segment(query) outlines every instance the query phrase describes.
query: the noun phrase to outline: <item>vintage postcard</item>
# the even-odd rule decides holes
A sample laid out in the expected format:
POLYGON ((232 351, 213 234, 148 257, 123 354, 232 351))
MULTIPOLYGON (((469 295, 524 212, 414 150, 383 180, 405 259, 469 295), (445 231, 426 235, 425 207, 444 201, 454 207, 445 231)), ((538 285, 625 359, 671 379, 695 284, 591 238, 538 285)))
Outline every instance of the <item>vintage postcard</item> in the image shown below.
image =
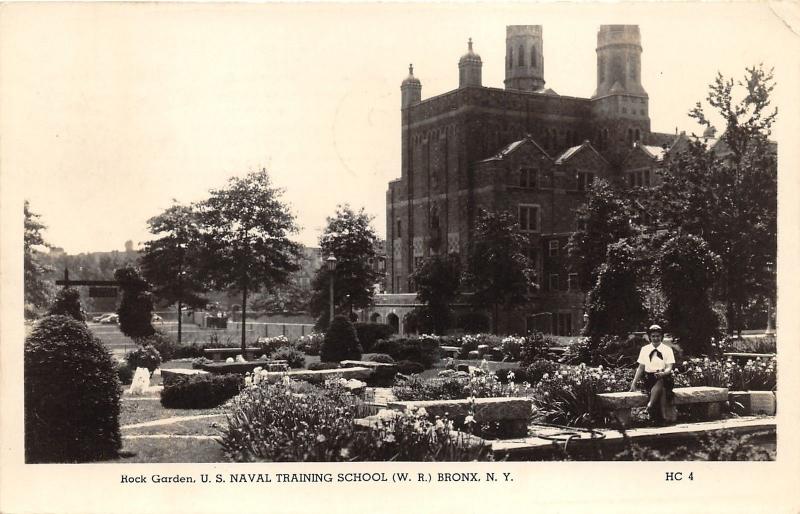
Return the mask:
POLYGON ((238 3, 0 3, 0 328, 0 449, 0 513, 174 512, 474 512, 502 509, 554 512, 796 512, 798 467, 797 347, 798 177, 800 10, 796 3, 238 3))

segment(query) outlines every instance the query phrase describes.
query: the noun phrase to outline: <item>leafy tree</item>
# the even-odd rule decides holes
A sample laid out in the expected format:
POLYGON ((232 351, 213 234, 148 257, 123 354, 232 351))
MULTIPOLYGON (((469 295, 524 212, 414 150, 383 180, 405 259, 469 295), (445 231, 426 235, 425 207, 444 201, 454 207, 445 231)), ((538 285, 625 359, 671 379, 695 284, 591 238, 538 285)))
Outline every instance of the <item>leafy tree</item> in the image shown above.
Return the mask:
POLYGON ((435 334, 444 334, 449 327, 452 315, 450 304, 456 296, 461 280, 461 263, 458 254, 451 254, 447 256, 436 255, 424 260, 421 266, 412 273, 411 278, 416 285, 418 301, 425 304, 418 314, 424 331, 432 330, 435 334))
POLYGON ((122 293, 122 298, 117 313, 119 317, 120 330, 127 336, 133 338, 140 338, 149 337, 155 334, 155 330, 151 325, 153 306, 152 295, 149 291, 150 286, 141 276, 138 270, 130 265, 115 271, 114 279, 119 282, 122 293))
MULTIPOLYGON (((371 225, 372 217, 365 212, 363 208, 356 212, 348 204, 338 206, 335 215, 327 218, 327 226, 319 241, 323 258, 333 255, 337 260, 334 276, 334 305, 352 314, 354 309, 367 307, 373 302, 374 288, 380 277, 370 263, 376 256, 377 252, 378 237, 371 225)), ((326 326, 330 309, 329 291, 331 275, 324 264, 317 272, 312 281, 312 295, 309 307, 311 313, 319 317, 318 325, 326 326)))
POLYGON ((604 263, 607 247, 620 239, 634 235, 634 229, 631 223, 633 212, 629 199, 606 180, 596 179, 588 190, 586 203, 578 209, 576 213, 579 229, 571 234, 567 247, 569 257, 575 264, 579 277, 579 282, 586 290, 590 290, 596 281, 600 265, 604 263))
POLYGON ((643 295, 637 284, 637 277, 642 269, 639 263, 638 249, 625 239, 608 245, 605 262, 599 267, 597 279, 588 296, 588 316, 587 333, 595 339, 605 335, 627 336, 628 333, 642 327, 646 319, 643 295))
POLYGON ((200 206, 203 231, 202 269, 211 283, 219 289, 236 289, 242 293, 242 320, 241 343, 243 353, 246 346, 246 319, 248 294, 264 289, 270 290, 286 282, 292 272, 297 271, 300 248, 298 244, 289 240, 288 236, 297 232, 294 216, 281 200, 282 190, 272 187, 267 170, 248 173, 244 178, 232 177, 225 188, 211 191, 211 197, 200 206))
POLYGON ((85 321, 81 307, 80 294, 76 289, 65 287, 58 292, 54 301, 48 311, 48 315, 59 315, 71 317, 76 320, 81 322, 85 321))
POLYGON ((529 240, 519 229, 516 218, 508 212, 489 212, 481 210, 478 214, 475 226, 475 234, 468 260, 469 282, 474 293, 472 298, 476 304, 492 306, 492 325, 494 333, 498 333, 499 308, 507 311, 514 306, 524 303, 534 273, 527 251, 529 240))
POLYGON ((200 272, 200 250, 202 243, 198 212, 193 207, 174 204, 159 215, 148 220, 149 229, 151 233, 160 237, 145 243, 144 252, 140 259, 143 275, 146 280, 153 285, 152 290, 155 297, 164 301, 169 305, 176 304, 178 319, 178 331, 177 340, 180 344, 182 337, 182 308, 184 304, 194 307, 199 307, 207 304, 207 299, 201 296, 205 289, 200 272))
POLYGON ((30 209, 29 200, 24 200, 24 289, 25 311, 26 317, 34 317, 36 311, 46 307, 52 294, 51 285, 43 278, 51 269, 44 264, 41 253, 35 247, 40 246, 47 246, 41 232, 47 227, 39 221, 40 216, 30 209))
POLYGON ((253 301, 253 306, 256 310, 271 313, 297 313, 305 311, 309 299, 310 291, 303 288, 293 280, 287 281, 287 283, 277 287, 270 291, 263 292, 256 296, 253 301))
MULTIPOLYGON (((721 258, 721 271, 717 289, 719 297, 725 302, 728 332, 741 329, 741 312, 753 296, 762 295, 772 298, 775 293, 775 274, 773 269, 777 248, 777 168, 775 151, 768 139, 778 110, 771 108, 769 98, 774 86, 772 73, 759 66, 747 69, 744 81, 738 82, 719 75, 711 86, 707 100, 709 104, 724 121, 725 129, 715 151, 709 151, 701 141, 692 142, 686 151, 672 158, 664 171, 662 184, 653 194, 659 201, 660 220, 665 226, 699 236, 707 242, 710 250, 721 258)), ((689 114, 700 123, 711 127, 711 122, 699 102, 689 114)))
POLYGON ((661 286, 667 300, 665 315, 670 332, 677 338, 684 351, 693 354, 708 352, 711 338, 718 335, 718 320, 713 310, 709 293, 719 268, 719 258, 709 250, 709 245, 699 237, 691 235, 679 235, 667 241, 660 253, 657 265, 661 278, 661 286))

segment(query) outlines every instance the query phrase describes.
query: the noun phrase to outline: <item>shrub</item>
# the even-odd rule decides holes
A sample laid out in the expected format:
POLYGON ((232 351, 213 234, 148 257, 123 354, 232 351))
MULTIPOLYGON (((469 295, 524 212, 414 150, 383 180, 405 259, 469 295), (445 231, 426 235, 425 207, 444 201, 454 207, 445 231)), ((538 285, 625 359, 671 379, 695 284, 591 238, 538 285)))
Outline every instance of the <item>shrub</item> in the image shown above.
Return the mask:
POLYGON ((58 291, 53 303, 48 311, 47 315, 58 315, 67 316, 81 322, 85 322, 81 307, 80 298, 80 294, 76 289, 65 287, 58 291))
POLYGON ((425 368, 430 368, 440 357, 440 352, 439 339, 437 336, 425 335, 408 338, 399 338, 388 340, 382 340, 377 342, 373 349, 377 353, 384 353, 389 355, 396 360, 408 360, 420 363, 425 368))
POLYGON ((759 358, 755 360, 749 360, 743 365, 734 365, 731 370, 728 388, 732 390, 775 391, 777 384, 777 361, 775 357, 768 358, 759 358))
POLYGON ((550 338, 545 336, 540 332, 536 332, 525 337, 521 343, 520 354, 520 358, 521 364, 527 365, 542 357, 548 353, 548 348, 554 344, 554 341, 550 338))
POLYGON ((264 354, 269 355, 277 350, 282 348, 286 348, 292 346, 292 344, 289 339, 285 336, 281 335, 281 336, 267 338, 263 338, 259 340, 258 345, 261 349, 264 354))
POLYGON ((544 375, 553 376, 559 371, 560 365, 556 362, 545 359, 538 359, 528 365, 526 369, 527 381, 531 384, 535 384, 541 381, 544 375))
POLYGON ((162 361, 166 361, 171 360, 176 357, 180 347, 172 337, 163 331, 156 330, 153 335, 147 337, 135 338, 134 341, 141 346, 151 346, 157 350, 162 361))
POLYGON ((523 345, 524 339, 525 338, 510 336, 502 339, 501 348, 503 354, 504 360, 511 361, 519 361, 521 357, 521 353, 523 345))
POLYGON ((161 358, 159 353, 151 344, 146 346, 139 346, 136 350, 129 352, 126 356, 126 360, 129 366, 133 371, 140 367, 147 368, 152 373, 161 364, 161 358))
POLYGON ((305 365, 305 354, 297 348, 290 346, 278 348, 268 356, 272 360, 286 360, 290 368, 303 368, 305 365))
POLYGON ((396 362, 390 355, 381 353, 376 353, 378 354, 373 354, 366 357, 367 361, 380 363, 393 364, 396 362))
POLYGON ((337 369, 341 367, 339 362, 326 362, 323 361, 319 362, 314 362, 308 365, 308 370, 315 371, 322 370, 337 369))
POLYGON ((527 368, 523 367, 517 367, 515 368, 504 368, 496 370, 494 373, 498 381, 503 384, 511 382, 519 383, 526 382, 530 383, 528 376, 527 368))
POLYGON ((127 362, 118 362, 116 365, 117 375, 121 384, 124 385, 128 385, 132 383, 133 373, 134 375, 134 370, 129 366, 127 362))
POLYGON ((353 325, 345 316, 335 316, 325 336, 320 352, 321 361, 334 362, 340 362, 343 360, 360 360, 362 351, 353 325))
POLYGON ((313 333, 300 337, 297 342, 298 347, 307 355, 316 356, 320 354, 321 346, 324 341, 325 333, 313 333))
POLYGON ((423 365, 415 361, 405 360, 396 361, 398 372, 407 375, 417 374, 422 373, 425 369, 423 365))
POLYGON ((120 386, 116 365, 109 352, 84 324, 70 317, 56 315, 45 317, 36 324, 25 342, 24 356, 25 424, 25 450, 26 462, 80 462, 115 457, 121 446, 118 417, 120 409, 120 386))
POLYGON ((215 375, 211 374, 201 374, 178 379, 173 382, 164 385, 161 395, 161 405, 166 408, 183 408, 192 409, 216 407, 238 394, 243 384, 243 376, 236 374, 215 375))
POLYGON ((397 417, 387 419, 374 429, 357 429, 353 421, 363 410, 362 402, 351 395, 345 394, 341 388, 328 383, 324 389, 310 390, 302 395, 291 394, 292 390, 281 384, 270 385, 260 384, 246 388, 232 402, 226 425, 222 432, 222 446, 226 454, 234 461, 312 462, 335 461, 416 461, 489 459, 490 455, 485 446, 472 444, 469 436, 453 435, 452 424, 439 420, 428 420, 425 416, 398 413, 397 417))
POLYGON ((370 352, 375 342, 378 340, 387 338, 394 334, 394 330, 389 324, 371 323, 356 323, 355 326, 358 338, 364 352, 370 352))
POLYGON ((585 364, 591 364, 592 360, 592 353, 591 338, 587 337, 581 337, 570 342, 561 358, 559 359, 562 363, 574 365, 585 364))
POLYGON ((563 369, 551 374, 545 374, 533 390, 533 399, 538 417, 547 422, 573 426, 596 426, 605 423, 605 414, 597 405, 595 395, 599 393, 626 391, 632 378, 633 370, 622 369, 608 370, 601 367, 593 368, 582 365, 563 369))

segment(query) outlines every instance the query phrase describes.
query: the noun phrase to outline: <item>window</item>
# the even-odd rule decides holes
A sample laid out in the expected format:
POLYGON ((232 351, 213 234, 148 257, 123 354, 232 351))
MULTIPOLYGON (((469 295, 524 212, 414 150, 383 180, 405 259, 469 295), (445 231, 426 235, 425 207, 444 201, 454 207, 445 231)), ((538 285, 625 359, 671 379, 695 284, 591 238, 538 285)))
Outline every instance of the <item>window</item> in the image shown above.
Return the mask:
POLYGON ((538 232, 540 223, 539 222, 540 211, 538 205, 520 205, 518 209, 518 218, 521 231, 526 232, 538 232))
POLYGON ((536 53, 536 49, 535 45, 531 47, 530 66, 532 67, 536 67, 537 65, 536 58, 537 60, 536 53))
POLYGON ((538 188, 538 180, 539 170, 536 168, 526 168, 520 168, 520 177, 519 186, 525 188, 538 188))
POLYGON ((513 66, 513 50, 510 46, 508 49, 508 61, 507 66, 510 70, 513 66))
POLYGON ((398 219, 397 222, 397 237, 400 237, 401 235, 402 230, 402 225, 401 220, 398 219))
POLYGON ((577 177, 577 189, 580 191, 585 191, 589 189, 594 180, 594 173, 590 172, 578 172, 577 177))
POLYGON ((557 240, 552 240, 550 241, 549 242, 549 256, 557 256, 559 252, 559 241, 557 240))
POLYGON ((628 172, 628 181, 630 187, 651 187, 651 173, 649 169, 644 170, 637 170, 628 172))
POLYGON ((525 63, 524 51, 524 47, 520 44, 518 51, 519 52, 518 59, 518 64, 520 67, 524 67, 525 63))
POLYGON ((550 291, 558 291, 559 287, 559 274, 555 273, 551 273, 549 279, 549 287, 550 291))
POLYGON ((641 140, 641 134, 640 129, 636 129, 635 132, 635 141, 637 141, 637 142, 641 140))
POLYGON ((576 273, 569 273, 568 276, 567 289, 570 291, 575 291, 579 289, 578 278, 578 274, 576 273))

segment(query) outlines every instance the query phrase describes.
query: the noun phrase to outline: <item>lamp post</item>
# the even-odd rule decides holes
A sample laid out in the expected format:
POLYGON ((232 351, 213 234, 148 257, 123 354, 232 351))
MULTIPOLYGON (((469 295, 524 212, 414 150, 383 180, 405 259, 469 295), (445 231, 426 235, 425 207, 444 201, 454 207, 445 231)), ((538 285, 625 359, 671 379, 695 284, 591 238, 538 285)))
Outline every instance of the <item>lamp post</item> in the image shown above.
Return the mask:
POLYGON ((330 274, 330 286, 329 301, 330 309, 329 326, 332 322, 334 315, 334 277, 337 263, 337 259, 331 254, 326 260, 327 268, 330 274))

